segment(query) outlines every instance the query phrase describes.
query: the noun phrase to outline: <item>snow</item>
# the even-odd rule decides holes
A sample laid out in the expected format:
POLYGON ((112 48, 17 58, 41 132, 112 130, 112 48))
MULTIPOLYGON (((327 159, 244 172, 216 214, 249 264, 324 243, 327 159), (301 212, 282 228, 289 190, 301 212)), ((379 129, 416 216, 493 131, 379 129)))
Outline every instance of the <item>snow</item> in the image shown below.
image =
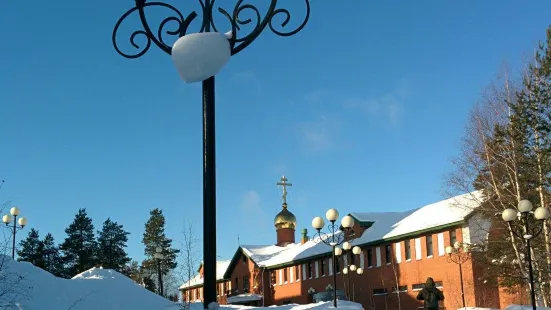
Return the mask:
MULTIPOLYGON (((58 278, 47 272, 27 262, 16 262, 6 256, 0 256, 0 260, 4 260, 0 276, 8 276, 0 284, 0 308, 7 310, 95 310, 99 309, 106 310, 124 309, 141 310, 179 310, 181 305, 170 301, 151 292, 137 284, 127 277, 113 270, 108 269, 94 268, 77 275, 71 279, 58 278), (6 290, 5 283, 16 284, 17 290, 6 290)), ((266 309, 277 310, 320 310, 333 308, 331 302, 325 302, 316 304, 298 305, 294 304, 282 306, 265 307, 266 309)), ((253 309, 255 307, 219 305, 216 303, 212 303, 207 307, 211 310, 253 309)), ((338 308, 357 310, 362 310, 362 306, 357 303, 339 300, 338 308)), ((203 303, 191 303, 191 310, 203 310, 203 303)))
MULTIPOLYGON (((526 305, 511 305, 507 307, 503 310, 532 310, 533 308, 532 306, 526 305)), ((551 308, 545 307, 536 307, 537 310, 551 310, 551 308)))
POLYGON ((127 277, 113 270, 93 268, 76 276, 72 279, 66 279, 58 278, 47 272, 27 262, 15 262, 10 258, 3 255, 4 264, 1 272, 9 278, 8 282, 15 283, 14 289, 1 296, 0 308, 27 310, 62 310, 71 308, 72 310, 119 309, 132 309, 136 310, 157 309, 177 309, 176 304, 147 290, 135 283, 127 277))
POLYGON ((229 297, 227 299, 227 303, 230 304, 240 303, 252 301, 258 301, 262 299, 262 295, 256 294, 240 294, 240 295, 229 297))
MULTIPOLYGON (((226 260, 222 261, 217 261, 216 272, 216 280, 223 280, 226 272, 231 262, 230 260, 226 260)), ((203 278, 201 274, 198 274, 187 282, 186 282, 180 286, 180 289, 197 286, 203 284, 203 278)))
MULTIPOLYGON (((360 237, 351 241, 353 245, 365 244, 416 232, 440 226, 464 221, 480 204, 482 197, 481 192, 472 192, 434 203, 417 209, 400 212, 386 212, 352 213, 350 214, 359 221, 374 222, 360 237)), ((273 245, 246 245, 240 246, 245 254, 261 267, 272 267, 331 252, 331 247, 320 241, 318 237, 303 244, 290 244, 284 247, 273 245)))

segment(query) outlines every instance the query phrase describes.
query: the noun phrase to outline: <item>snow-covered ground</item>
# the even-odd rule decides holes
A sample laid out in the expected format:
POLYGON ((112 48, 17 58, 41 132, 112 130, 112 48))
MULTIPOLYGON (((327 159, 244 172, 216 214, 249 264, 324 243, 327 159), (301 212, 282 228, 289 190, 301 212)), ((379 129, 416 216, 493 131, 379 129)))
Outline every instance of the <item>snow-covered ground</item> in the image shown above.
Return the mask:
MULTIPOLYGON (((26 262, 16 262, 5 256, 0 256, 3 265, 0 271, 0 310, 110 310, 121 309, 144 310, 180 310, 180 305, 172 302, 153 293, 136 284, 129 278, 115 271, 107 269, 93 268, 70 279, 58 278, 47 272, 26 262)), ((332 308, 332 302, 304 305, 289 305, 277 307, 268 307, 272 310, 319 310, 332 308)), ((338 309, 363 310, 360 304, 344 301, 339 301, 338 309)), ((220 310, 243 309, 249 309, 253 307, 235 306, 222 306, 220 310)), ((192 304, 191 310, 201 310, 204 306, 200 303, 192 304)))
MULTIPOLYGON (((503 310, 532 310, 532 306, 524 305, 511 305, 507 307, 503 310)), ((471 307, 467 307, 465 308, 461 308, 457 310, 500 310, 498 309, 489 308, 471 307)), ((537 307, 537 310, 551 310, 551 308, 543 307, 537 307)))

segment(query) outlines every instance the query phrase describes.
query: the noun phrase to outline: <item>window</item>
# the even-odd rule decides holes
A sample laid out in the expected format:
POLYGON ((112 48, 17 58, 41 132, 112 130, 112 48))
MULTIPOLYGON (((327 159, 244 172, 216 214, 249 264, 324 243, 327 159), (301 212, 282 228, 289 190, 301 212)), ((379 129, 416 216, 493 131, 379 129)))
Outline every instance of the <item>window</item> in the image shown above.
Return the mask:
POLYGON ((374 289, 373 291, 373 295, 377 296, 378 295, 387 295, 387 289, 385 288, 380 288, 378 289, 374 289))
POLYGON ((295 276, 295 280, 298 281, 300 280, 300 270, 301 265, 297 265, 296 267, 295 265, 295 272, 296 272, 295 276))
POLYGON ((367 265, 368 267, 372 267, 373 266, 372 255, 372 249, 370 248, 371 249, 367 249, 367 265))
POLYGON ((354 265, 355 263, 355 259, 356 255, 354 255, 351 251, 350 256, 350 265, 354 265))
POLYGON ((443 288, 443 282, 441 281, 435 281, 435 287, 438 288, 443 288))
POLYGON ((272 271, 271 274, 271 284, 274 285, 276 284, 276 276, 275 271, 272 271))
POLYGON ((320 265, 320 272, 321 276, 325 276, 325 260, 321 260, 320 265))
POLYGON ((391 262, 391 246, 390 244, 385 246, 385 258, 386 264, 390 264, 391 262))
POLYGON ((456 229, 455 231, 455 229, 450 231, 450 245, 453 246, 454 246, 454 245, 457 241, 456 229))
POLYGON ((433 235, 428 235, 427 234, 426 239, 427 257, 429 257, 433 256, 433 235))
POLYGON ((284 283, 287 283, 288 281, 288 268, 284 268, 283 271, 283 277, 284 283))
POLYGON ((422 283, 418 283, 420 284, 413 284, 412 286, 412 290, 414 291, 418 291, 423 289, 425 285, 422 283))
POLYGON ((312 263, 310 262, 308 262, 308 278, 311 279, 312 277, 313 270, 312 267, 312 263))
POLYGON ((247 258, 244 254, 242 257, 242 261, 243 263, 247 263, 247 258))
POLYGON ((405 256, 406 260, 411 260, 411 243, 409 239, 404 241, 405 249, 405 256))
POLYGON ((341 269, 340 264, 340 257, 336 256, 338 257, 335 257, 335 268, 334 273, 338 273, 337 274, 341 272, 340 267, 341 269))
POLYGON ((400 292, 407 292, 407 285, 402 285, 404 286, 398 286, 398 290, 397 291, 396 286, 393 286, 392 291, 393 293, 400 292))
POLYGON ((250 283, 249 279, 250 280, 249 276, 243 276, 243 281, 244 291, 247 292, 248 292, 250 284, 249 281, 250 283))
POLYGON ((236 276, 235 281, 235 290, 237 291, 239 288, 239 280, 236 276))

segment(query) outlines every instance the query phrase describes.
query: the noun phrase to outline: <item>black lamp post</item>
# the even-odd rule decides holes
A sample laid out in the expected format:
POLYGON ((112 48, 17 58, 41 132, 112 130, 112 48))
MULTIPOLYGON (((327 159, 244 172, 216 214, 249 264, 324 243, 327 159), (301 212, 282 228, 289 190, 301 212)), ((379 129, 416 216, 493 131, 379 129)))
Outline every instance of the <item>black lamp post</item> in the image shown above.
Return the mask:
POLYGON ((263 16, 257 7, 242 0, 238 0, 232 10, 228 11, 218 6, 217 10, 225 21, 230 32, 224 35, 220 34, 213 17, 215 0, 199 0, 202 12, 191 11, 186 17, 172 5, 161 2, 146 2, 146 0, 135 0, 135 6, 122 15, 115 25, 112 37, 113 45, 118 53, 127 58, 139 58, 147 52, 153 43, 172 58, 182 78, 188 83, 202 81, 203 153, 203 248, 204 270, 204 305, 206 309, 211 302, 216 302, 216 213, 215 130, 215 75, 232 55, 239 53, 254 41, 267 27, 275 34, 281 36, 292 36, 304 28, 309 18, 310 12, 309 0, 303 0, 306 4, 306 13, 303 22, 292 31, 278 30, 274 28, 274 17, 280 15, 282 19, 281 28, 286 27, 292 17, 288 9, 277 8, 278 0, 270 0, 268 10, 263 16), (137 50, 132 53, 125 53, 118 46, 116 36, 122 22, 134 12, 138 12, 141 23, 141 29, 134 31, 130 36, 130 44, 137 50), (146 8, 160 8, 168 10, 170 14, 160 22, 154 32, 146 17, 146 8), (189 25, 200 15, 201 23, 198 33, 189 33, 189 25), (252 25, 254 29, 240 37, 240 30, 243 25, 252 25), (166 35, 179 38, 173 46, 169 46, 164 39, 166 35), (146 39, 145 45, 140 46, 134 41, 138 35, 146 39), (244 18, 243 14, 252 13, 256 18, 244 18), (166 29, 171 22, 175 27, 170 29, 166 29))
POLYGON ((156 252, 154 255, 155 260, 156 258, 157 265, 157 269, 159 288, 159 294, 160 296, 164 296, 164 292, 162 274, 162 268, 161 266, 164 255, 162 254, 162 250, 161 246, 156 248, 156 252))
POLYGON ((315 217, 312 221, 312 226, 317 231, 316 235, 320 238, 313 238, 318 242, 322 242, 332 247, 332 258, 333 280, 333 302, 335 309, 337 306, 337 283, 336 256, 337 246, 345 242, 345 234, 349 234, 354 224, 354 219, 350 216, 342 217, 341 224, 345 231, 341 231, 339 225, 336 224, 339 214, 337 210, 333 209, 329 209, 326 213, 326 217, 330 223, 328 226, 329 233, 322 233, 321 230, 325 225, 324 220, 320 217, 315 217))
MULTIPOLYGON (((351 275, 356 271, 359 275, 363 274, 363 268, 359 267, 352 263, 350 258, 350 260, 346 260, 346 264, 343 270, 343 274, 347 275, 348 281, 348 297, 350 301, 353 301, 352 291, 351 284, 351 275)), ((361 248, 357 246, 352 247, 352 245, 348 242, 344 242, 341 248, 335 248, 335 255, 339 257, 344 254, 345 257, 348 257, 348 253, 352 252, 351 259, 355 255, 360 255, 361 251, 361 248)))
POLYGON ((457 241, 453 246, 446 247, 446 253, 448 254, 447 259, 448 262, 457 264, 459 266, 460 282, 461 293, 462 301, 462 307, 466 309, 466 304, 464 290, 464 286, 462 269, 462 265, 470 259, 470 254, 469 249, 467 245, 457 241))
POLYGON ((16 218, 20 215, 20 210, 16 207, 11 207, 10 212, 11 216, 7 214, 2 217, 2 220, 5 225, 12 230, 12 259, 15 259, 16 237, 16 235, 17 231, 23 229, 27 224, 27 220, 25 217, 21 217, 18 219, 16 218), (13 224, 10 228, 10 223, 12 222, 13 219, 13 224))
POLYGON ((550 213, 549 209, 542 207, 537 208, 535 211, 532 211, 533 207, 532 203, 528 200, 521 200, 518 205, 518 211, 512 208, 507 209, 502 212, 502 219, 507 222, 513 234, 525 241, 526 247, 526 257, 529 269, 529 276, 531 295, 531 301, 533 310, 536 310, 536 301, 535 292, 533 271, 531 249, 531 240, 540 234, 545 224, 545 221, 550 218, 550 213), (533 214, 534 218, 542 224, 535 230, 529 226, 529 214, 533 214), (523 226, 524 233, 519 233, 512 227, 514 221, 518 218, 523 226))

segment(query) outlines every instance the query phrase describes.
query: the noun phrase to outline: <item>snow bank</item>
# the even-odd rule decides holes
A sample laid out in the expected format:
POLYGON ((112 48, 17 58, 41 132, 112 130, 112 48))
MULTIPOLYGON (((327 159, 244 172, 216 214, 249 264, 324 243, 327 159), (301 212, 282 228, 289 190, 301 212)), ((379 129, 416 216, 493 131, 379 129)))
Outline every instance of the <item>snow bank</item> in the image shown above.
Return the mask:
MULTIPOLYGON (((532 306, 526 305, 511 305, 507 307, 503 310, 532 310, 533 308, 532 306)), ((545 307, 538 307, 535 309, 540 310, 551 310, 551 308, 545 307)))
MULTIPOLYGON (((94 268, 77 275, 71 279, 58 278, 47 272, 26 262, 16 262, 6 256, 0 255, 0 261, 3 261, 3 267, 0 271, 0 309, 5 310, 110 310, 121 309, 144 310, 180 310, 180 305, 159 296, 134 283, 131 279, 113 270, 108 269, 94 268)), ((332 308, 332 301, 314 304, 302 305, 288 305, 276 307, 265 307, 271 310, 319 310, 332 308)), ((339 300, 338 308, 357 310, 362 310, 361 304, 339 300)), ((252 309, 255 307, 237 306, 219 306, 215 303, 210 306, 211 310, 252 309)), ((191 310, 203 310, 203 303, 195 303, 191 305, 191 310)))
POLYGON ((2 272, 13 286, 6 294, 0 296, 0 308, 24 310, 91 310, 132 309, 136 310, 163 309, 177 309, 176 304, 149 291, 138 285, 125 276, 113 270, 93 268, 76 276, 72 279, 66 279, 58 278, 47 272, 26 262, 16 262, 4 256, 4 264, 2 272))

